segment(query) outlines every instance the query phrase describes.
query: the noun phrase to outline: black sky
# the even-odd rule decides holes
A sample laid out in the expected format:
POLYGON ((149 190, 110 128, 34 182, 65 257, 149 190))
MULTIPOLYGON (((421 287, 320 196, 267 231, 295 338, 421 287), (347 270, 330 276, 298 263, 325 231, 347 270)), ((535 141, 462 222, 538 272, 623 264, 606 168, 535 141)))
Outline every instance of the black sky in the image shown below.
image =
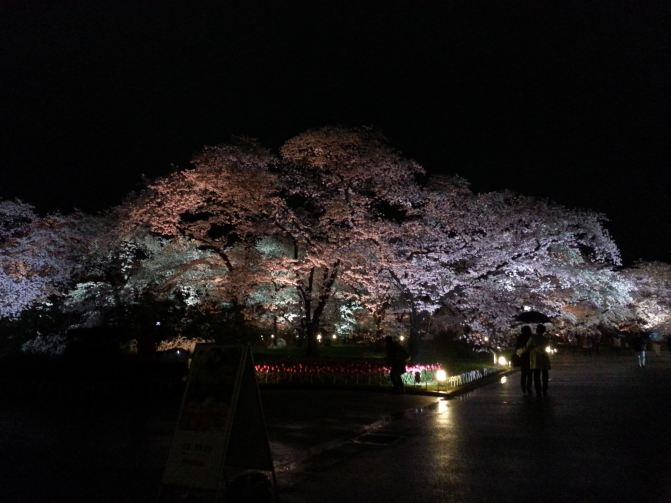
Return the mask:
POLYGON ((100 1, 59 2, 53 1, 3 1, 0 10, 0 197, 19 197, 44 209, 80 207, 92 211, 118 202, 146 176, 168 173, 171 163, 182 166, 201 145, 225 141, 232 134, 253 135, 273 146, 306 129, 331 123, 378 126, 397 147, 435 173, 458 173, 470 180, 475 191, 510 189, 608 213, 612 221, 610 227, 628 262, 638 257, 671 259, 670 179, 671 55, 671 4, 660 0, 620 1, 563 0, 559 2, 462 0, 434 2, 242 2, 100 1))

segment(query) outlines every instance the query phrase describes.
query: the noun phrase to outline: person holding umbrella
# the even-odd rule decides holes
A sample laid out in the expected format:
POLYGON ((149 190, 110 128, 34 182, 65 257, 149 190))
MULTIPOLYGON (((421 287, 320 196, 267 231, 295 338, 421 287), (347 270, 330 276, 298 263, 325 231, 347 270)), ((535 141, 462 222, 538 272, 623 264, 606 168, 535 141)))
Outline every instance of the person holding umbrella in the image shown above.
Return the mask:
MULTIPOLYGON (((536 333, 531 336, 527 342, 524 348, 517 351, 520 356, 524 353, 528 353, 529 357, 529 367, 533 377, 534 386, 537 397, 543 396, 547 396, 548 392, 549 378, 549 371, 551 367, 550 360, 547 350, 549 344, 544 334, 547 328, 542 324, 538 324, 536 328, 536 333)), ((529 384, 528 390, 531 395, 531 388, 529 384)))

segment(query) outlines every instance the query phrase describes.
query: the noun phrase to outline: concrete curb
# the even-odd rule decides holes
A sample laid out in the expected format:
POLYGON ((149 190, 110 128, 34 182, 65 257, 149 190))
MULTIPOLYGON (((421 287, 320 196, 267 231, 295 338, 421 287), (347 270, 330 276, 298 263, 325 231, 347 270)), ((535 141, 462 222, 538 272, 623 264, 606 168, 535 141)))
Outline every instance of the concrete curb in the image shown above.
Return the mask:
POLYGON ((465 394, 477 388, 491 383, 502 377, 513 373, 517 371, 517 369, 507 369, 494 372, 484 377, 450 390, 442 391, 433 391, 414 389, 413 388, 407 389, 406 393, 416 394, 420 395, 441 397, 446 399, 465 394))

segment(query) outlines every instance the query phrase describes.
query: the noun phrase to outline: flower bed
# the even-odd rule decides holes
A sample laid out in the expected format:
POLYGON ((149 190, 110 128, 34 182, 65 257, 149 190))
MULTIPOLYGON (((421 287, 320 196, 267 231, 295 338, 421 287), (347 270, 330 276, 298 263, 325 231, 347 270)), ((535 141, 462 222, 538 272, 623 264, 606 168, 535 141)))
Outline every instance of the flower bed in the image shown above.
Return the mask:
MULTIPOLYGON (((390 367, 381 362, 369 361, 350 361, 332 362, 325 361, 321 362, 294 362, 262 363, 256 365, 257 380, 261 384, 331 385, 347 385, 386 386, 390 385, 389 378, 390 367)), ((407 372, 401 377, 406 385, 433 386, 437 384, 435 374, 441 367, 438 363, 424 364, 406 365, 407 372)), ((448 377, 447 381, 443 385, 447 387, 454 387, 466 384, 491 373, 495 369, 482 369, 448 377)))

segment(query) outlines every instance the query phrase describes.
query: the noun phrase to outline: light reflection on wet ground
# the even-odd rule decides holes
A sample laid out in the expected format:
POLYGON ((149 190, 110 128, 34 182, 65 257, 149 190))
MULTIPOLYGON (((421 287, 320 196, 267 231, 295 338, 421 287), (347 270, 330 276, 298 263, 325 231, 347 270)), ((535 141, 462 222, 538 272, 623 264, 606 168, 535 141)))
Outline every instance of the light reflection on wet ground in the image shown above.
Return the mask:
POLYGON ((671 454, 671 425, 665 412, 671 396, 671 362, 665 352, 643 371, 635 367, 631 355, 619 357, 568 355, 557 357, 551 374, 550 397, 543 399, 521 395, 517 374, 441 405, 439 401, 424 414, 389 425, 385 430, 403 432, 406 436, 402 443, 379 449, 369 449, 344 458, 327 472, 316 469, 289 489, 287 502, 322 501, 326 503, 347 500, 351 502, 390 501, 454 502, 492 501, 597 502, 628 501, 671 502, 671 471, 667 469, 671 454))

